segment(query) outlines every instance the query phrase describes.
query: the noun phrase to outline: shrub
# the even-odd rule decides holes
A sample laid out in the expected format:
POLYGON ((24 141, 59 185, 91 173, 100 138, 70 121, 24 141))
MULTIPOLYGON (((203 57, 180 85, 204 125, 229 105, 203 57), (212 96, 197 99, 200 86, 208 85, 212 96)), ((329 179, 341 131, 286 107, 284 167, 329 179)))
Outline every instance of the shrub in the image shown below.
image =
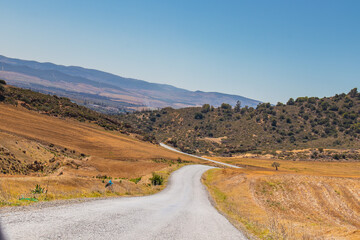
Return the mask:
POLYGON ((152 175, 152 179, 151 177, 150 180, 152 184, 152 185, 156 186, 157 185, 162 185, 164 180, 163 177, 157 174, 153 173, 152 175))
POLYGON ((36 184, 35 189, 31 190, 31 193, 36 194, 40 194, 45 192, 45 188, 43 188, 38 184, 36 184))
POLYGON ((201 113, 195 113, 195 117, 193 118, 200 120, 204 118, 203 114, 201 113))
POLYGON ((7 84, 5 80, 0 79, 0 84, 5 85, 7 84))

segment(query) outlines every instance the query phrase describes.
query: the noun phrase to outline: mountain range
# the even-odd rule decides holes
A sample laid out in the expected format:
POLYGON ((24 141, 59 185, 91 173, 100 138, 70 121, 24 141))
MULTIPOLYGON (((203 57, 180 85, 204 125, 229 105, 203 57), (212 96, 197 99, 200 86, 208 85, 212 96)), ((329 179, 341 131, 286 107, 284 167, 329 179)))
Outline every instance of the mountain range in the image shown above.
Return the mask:
POLYGON ((206 103, 215 106, 219 106, 223 103, 228 103, 234 105, 239 100, 243 106, 255 107, 261 102, 241 96, 214 92, 190 91, 165 84, 151 83, 146 81, 123 77, 102 71, 74 66, 66 66, 47 63, 10 58, 0 55, 0 78, 6 80, 8 83, 19 87, 26 88, 45 93, 68 97, 78 103, 102 112, 113 113, 124 111, 131 111, 145 109, 152 109, 168 107, 178 108, 200 106, 206 103))

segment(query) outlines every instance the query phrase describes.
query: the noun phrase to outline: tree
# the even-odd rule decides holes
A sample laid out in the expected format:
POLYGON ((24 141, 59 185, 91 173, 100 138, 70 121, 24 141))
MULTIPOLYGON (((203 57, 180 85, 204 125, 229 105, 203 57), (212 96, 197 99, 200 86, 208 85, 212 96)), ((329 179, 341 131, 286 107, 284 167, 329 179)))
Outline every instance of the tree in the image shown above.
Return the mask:
POLYGON ((202 108, 201 112, 204 113, 206 113, 210 111, 210 105, 208 104, 204 104, 202 107, 202 108))
POLYGON ((236 112, 240 112, 241 106, 241 101, 238 100, 234 108, 235 113, 236 112))
POLYGON ((349 93, 349 94, 351 98, 355 98, 356 97, 358 93, 357 88, 352 89, 349 93))
POLYGON ((280 167, 280 163, 276 162, 273 162, 271 166, 274 167, 275 167, 276 171, 278 170, 278 167, 280 167))
POLYGON ((4 101, 5 100, 5 96, 4 92, 5 90, 4 86, 0 84, 0 102, 4 101))
POLYGON ((287 103, 287 105, 294 105, 295 103, 294 99, 292 98, 290 98, 287 103))
POLYGON ((222 109, 232 110, 230 109, 232 108, 230 104, 224 103, 222 103, 221 106, 222 109))

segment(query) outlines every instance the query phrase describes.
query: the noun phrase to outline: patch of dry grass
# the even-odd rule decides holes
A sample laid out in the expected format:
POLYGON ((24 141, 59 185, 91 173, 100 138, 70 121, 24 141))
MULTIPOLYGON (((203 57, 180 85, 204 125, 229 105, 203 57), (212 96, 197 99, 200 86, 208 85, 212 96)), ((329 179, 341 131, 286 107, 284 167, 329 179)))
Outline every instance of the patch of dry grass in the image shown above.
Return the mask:
POLYGON ((58 199, 62 199, 115 196, 139 196, 153 194, 161 190, 166 187, 167 181, 170 173, 185 165, 183 164, 176 164, 155 172, 165 179, 164 184, 160 186, 155 186, 151 185, 150 178, 153 174, 148 174, 141 177, 141 181, 135 183, 126 178, 112 178, 113 185, 105 189, 105 185, 110 179, 102 179, 85 177, 71 176, 50 176, 42 177, 20 176, 9 176, 0 178, 0 207, 5 206, 10 206, 25 205, 33 203, 32 201, 24 200, 19 200, 22 198, 35 198, 39 201, 49 201, 58 199), (44 192, 40 194, 34 194, 32 191, 38 183, 44 190, 44 192))

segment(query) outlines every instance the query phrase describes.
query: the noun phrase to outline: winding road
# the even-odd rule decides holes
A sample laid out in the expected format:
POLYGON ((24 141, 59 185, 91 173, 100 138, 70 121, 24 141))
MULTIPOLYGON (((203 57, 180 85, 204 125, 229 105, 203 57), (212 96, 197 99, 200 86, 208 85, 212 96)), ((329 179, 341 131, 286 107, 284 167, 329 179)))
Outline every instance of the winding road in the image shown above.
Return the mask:
POLYGON ((172 151, 186 155, 197 158, 203 160, 218 164, 218 165, 222 165, 227 167, 236 168, 243 168, 235 165, 234 165, 221 162, 217 161, 202 157, 195 155, 182 152, 178 150, 163 143, 160 143, 159 145, 164 148, 168 149, 168 150, 172 151))
POLYGON ((43 208, 1 213, 0 218, 6 239, 130 239, 199 239, 203 240, 208 239, 246 239, 243 234, 239 231, 222 215, 212 206, 209 200, 207 191, 200 181, 202 174, 212 167, 201 165, 188 165, 174 172, 171 176, 168 186, 158 194, 142 197, 126 197, 92 201, 43 208))

